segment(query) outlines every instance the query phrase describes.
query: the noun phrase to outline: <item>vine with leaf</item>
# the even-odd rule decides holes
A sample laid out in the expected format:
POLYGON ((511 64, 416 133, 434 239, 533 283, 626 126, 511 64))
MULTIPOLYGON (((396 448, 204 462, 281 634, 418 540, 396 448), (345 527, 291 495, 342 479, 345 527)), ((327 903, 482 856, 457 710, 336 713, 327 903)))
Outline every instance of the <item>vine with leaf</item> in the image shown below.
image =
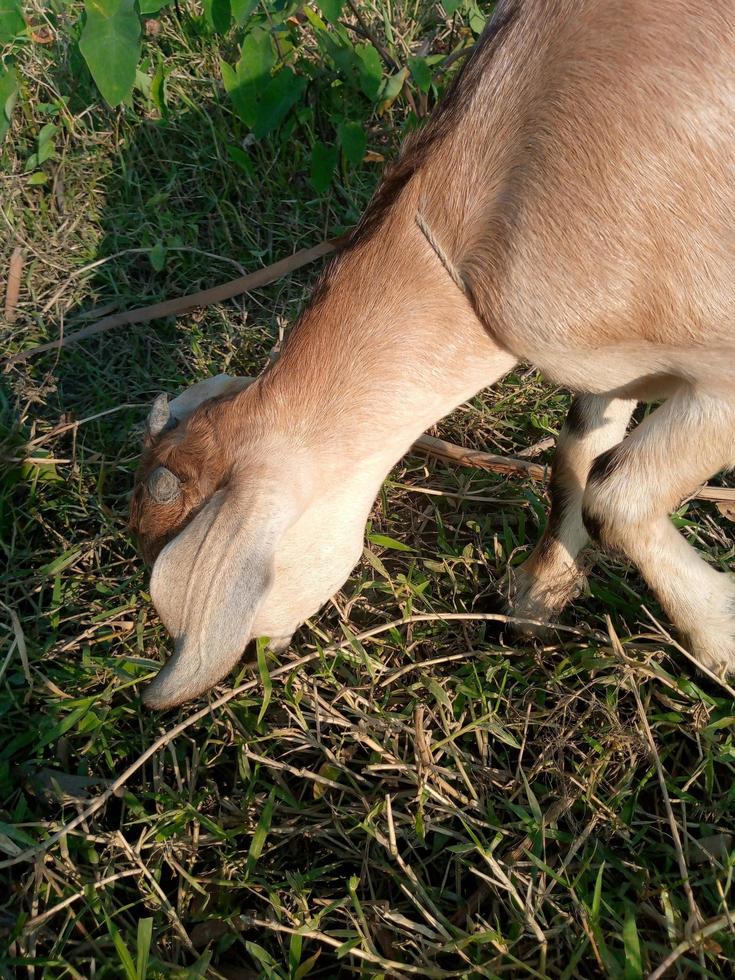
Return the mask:
MULTIPOLYGON (((209 0, 183 5, 183 0, 48 0, 43 7, 24 10, 20 0, 0 0, 0 143, 6 138, 23 96, 23 52, 33 45, 54 45, 63 40, 73 51, 81 90, 87 74, 86 97, 91 106, 135 112, 140 98, 151 104, 162 119, 168 115, 167 80, 170 71, 166 50, 157 40, 156 24, 164 16, 183 18, 198 37, 220 40, 219 84, 224 88, 241 131, 226 150, 235 164, 252 176, 248 144, 271 137, 284 144, 295 134, 310 148, 310 179, 317 193, 328 189, 337 167, 358 167, 365 158, 367 143, 366 120, 384 114, 399 98, 407 103, 407 124, 413 126, 435 100, 455 67, 483 27, 490 8, 480 9, 474 0, 445 0, 439 5, 424 5, 429 35, 409 50, 398 45, 388 16, 355 0, 316 0, 311 4, 293 0, 209 0), (438 51, 434 49, 438 24, 452 25, 438 51), (308 97, 316 89, 319 99, 308 97)), ((29 183, 42 185, 46 180, 43 164, 53 157, 57 124, 51 120, 38 131, 35 151, 27 160, 29 183)))

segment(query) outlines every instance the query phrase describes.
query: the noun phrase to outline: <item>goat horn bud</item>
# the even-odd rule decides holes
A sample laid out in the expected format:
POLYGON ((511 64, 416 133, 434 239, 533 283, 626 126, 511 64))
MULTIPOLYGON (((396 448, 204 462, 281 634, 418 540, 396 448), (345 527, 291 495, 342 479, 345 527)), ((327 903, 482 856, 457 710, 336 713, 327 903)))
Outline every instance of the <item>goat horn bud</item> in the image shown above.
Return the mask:
POLYGON ((165 393, 161 393, 154 400, 148 419, 148 430, 151 436, 158 436, 166 427, 169 422, 170 416, 170 412, 168 398, 165 393))
POLYGON ((150 475, 147 482, 148 491, 153 499, 159 503, 171 503, 180 497, 181 493, 181 486, 179 478, 170 470, 162 466, 158 466, 150 475))

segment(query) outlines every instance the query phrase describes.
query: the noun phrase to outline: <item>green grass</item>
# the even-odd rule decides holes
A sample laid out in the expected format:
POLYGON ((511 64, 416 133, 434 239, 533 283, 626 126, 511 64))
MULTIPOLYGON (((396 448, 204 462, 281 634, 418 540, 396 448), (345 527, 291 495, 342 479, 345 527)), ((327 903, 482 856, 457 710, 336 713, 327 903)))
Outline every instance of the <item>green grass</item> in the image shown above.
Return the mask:
MULTIPOLYGON (((252 687, 188 726, 154 753, 98 811, 33 860, 6 867, 0 906, 0 969, 6 977, 332 977, 342 975, 590 978, 644 977, 684 942, 668 976, 726 977, 735 965, 735 933, 721 918, 734 906, 735 706, 728 690, 699 676, 668 636, 664 616, 630 567, 602 556, 554 641, 542 646, 498 645, 477 613, 508 567, 527 556, 543 525, 546 501, 539 486, 411 457, 392 472, 371 514, 364 559, 340 594, 298 634, 288 652, 228 679, 252 687), (694 916, 717 927, 698 943, 694 916)), ((75 817, 160 737, 195 711, 153 716, 142 709, 138 694, 171 646, 150 605, 145 571, 126 532, 126 512, 144 416, 154 395, 222 370, 249 374, 262 368, 283 324, 294 318, 317 271, 315 267, 232 302, 178 320, 119 330, 6 370, 2 380, 3 472, 0 488, 0 861, 42 842, 75 817)), ((377 163, 342 172, 328 192, 315 193, 301 146, 265 140, 248 147, 253 173, 240 170, 226 152, 239 125, 216 78, 230 41, 201 33, 183 5, 162 17, 158 42, 169 58, 168 117, 161 121, 141 97, 134 111, 110 112, 94 107, 70 48, 30 46, 23 59, 25 92, 0 174, 0 276, 18 243, 26 254, 16 322, 2 324, 4 355, 53 338, 99 315, 209 286, 340 232, 358 217, 379 174, 377 163), (56 158, 44 165, 48 183, 31 187, 23 169, 41 126, 51 117, 59 124, 56 158), (70 91, 67 108, 43 110, 70 91)), ((437 434, 472 447, 512 454, 559 430, 569 396, 522 371, 442 421, 437 434)), ((391 48, 400 59, 425 35, 443 52, 455 24, 438 7, 378 1, 359 8, 376 37, 393 25, 391 48)), ((712 561, 729 568, 734 556, 732 528, 710 503, 682 509, 678 523, 712 561)), ((401 99, 384 115, 367 119, 369 149, 390 156, 409 109, 401 99)))

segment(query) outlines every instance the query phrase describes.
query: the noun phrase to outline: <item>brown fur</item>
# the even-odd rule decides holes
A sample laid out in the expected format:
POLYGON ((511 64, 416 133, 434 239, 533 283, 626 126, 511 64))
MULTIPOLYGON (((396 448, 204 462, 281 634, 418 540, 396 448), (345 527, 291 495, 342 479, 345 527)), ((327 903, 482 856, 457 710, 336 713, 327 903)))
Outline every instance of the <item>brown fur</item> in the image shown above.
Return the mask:
POLYGON ((605 522, 606 536, 636 561, 676 623, 691 637, 701 661, 735 668, 735 615, 729 613, 734 589, 667 531, 664 510, 710 473, 730 463, 735 375, 735 24, 728 0, 615 0, 501 0, 487 33, 426 128, 411 138, 383 181, 346 249, 334 260, 284 346, 281 358, 250 388, 233 397, 205 402, 175 429, 145 446, 130 516, 145 555, 156 561, 154 602, 177 640, 177 651, 149 697, 159 707, 202 692, 236 661, 238 646, 252 635, 286 637, 335 591, 360 554, 363 523, 382 477, 422 430, 520 361, 529 361, 557 382, 585 395, 588 419, 572 418, 557 469, 559 496, 549 532, 521 582, 521 608, 539 618, 558 610, 572 590, 585 537, 582 515, 605 522), (622 439, 634 400, 668 399, 630 439, 609 479, 585 485, 595 457, 622 439), (160 464, 182 478, 182 501, 157 505, 146 492, 145 479, 160 464), (678 424, 698 444, 689 454, 675 439, 678 424), (679 565, 686 592, 655 564, 669 570, 679 565), (640 546, 654 535, 657 548, 640 546))
POLYGON ((215 491, 225 485, 228 475, 227 426, 221 424, 233 406, 227 404, 234 399, 215 399, 202 406, 201 410, 177 427, 157 437, 146 435, 142 454, 136 474, 129 516, 129 525, 138 542, 144 559, 152 565, 161 550, 194 516, 215 491), (158 503, 151 498, 146 485, 149 476, 158 466, 166 466, 181 480, 182 496, 172 503, 158 503))

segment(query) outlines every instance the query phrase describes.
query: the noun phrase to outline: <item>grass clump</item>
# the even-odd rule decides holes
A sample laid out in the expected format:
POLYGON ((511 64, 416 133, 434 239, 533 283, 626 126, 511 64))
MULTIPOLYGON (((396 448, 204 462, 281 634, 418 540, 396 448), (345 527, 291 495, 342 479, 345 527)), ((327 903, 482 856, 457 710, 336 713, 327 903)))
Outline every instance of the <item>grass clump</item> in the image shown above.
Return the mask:
MULTIPOLYGON (((219 371, 254 374, 300 307, 314 269, 232 302, 171 322, 130 328, 18 365, 4 374, 1 392, 3 473, 0 485, 0 860, 6 888, 0 901, 0 968, 7 977, 443 977, 643 978, 674 956, 669 976, 725 977, 735 960, 732 926, 734 766, 732 690, 698 676, 662 626, 662 615, 629 567, 603 557, 554 640, 542 647, 499 644, 481 617, 482 599, 529 552, 543 525, 546 502, 538 486, 407 457, 389 477, 371 514, 363 561, 339 595, 299 633, 290 650, 231 680, 247 689, 169 737, 194 709, 163 717, 146 714, 137 695, 170 643, 151 609, 145 573, 125 529, 126 511, 143 418, 154 395, 219 371), (7 864, 79 815, 131 765, 131 775, 97 810, 33 860, 7 864)), ((132 107, 111 111, 100 104, 70 36, 60 29, 54 46, 29 42, 16 57, 24 88, 3 153, 0 266, 5 275, 15 247, 24 249, 20 304, 1 332, 4 355, 47 341, 103 314, 205 287, 288 254, 354 224, 402 130, 423 115, 481 25, 476 7, 373 2, 340 8, 344 29, 361 44, 365 31, 381 46, 380 83, 411 68, 389 106, 361 94, 360 120, 350 118, 314 32, 293 23, 296 69, 312 76, 283 126, 252 140, 220 77, 220 62, 237 65, 243 37, 209 29, 194 4, 166 8, 148 29, 142 57, 166 56, 165 102, 136 89, 132 107), (359 121, 366 138, 362 160, 343 154, 347 123, 359 121), (39 136, 52 122, 53 155, 39 165, 39 136)), ((438 435, 477 448, 512 454, 559 430, 569 397, 521 371, 442 421, 438 435)), ((717 564, 731 566, 732 526, 708 503, 683 507, 677 522, 717 564)), ((59 25, 52 5, 33 14, 59 25)))

